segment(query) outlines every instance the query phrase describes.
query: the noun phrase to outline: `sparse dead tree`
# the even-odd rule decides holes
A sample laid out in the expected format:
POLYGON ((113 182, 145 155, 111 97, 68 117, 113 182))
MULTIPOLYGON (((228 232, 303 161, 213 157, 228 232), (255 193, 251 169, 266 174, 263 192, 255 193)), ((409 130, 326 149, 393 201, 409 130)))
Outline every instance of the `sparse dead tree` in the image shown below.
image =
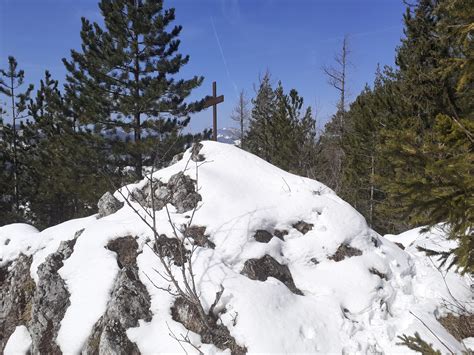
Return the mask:
POLYGON ((347 87, 347 71, 349 64, 349 57, 350 53, 348 36, 346 35, 343 40, 340 52, 336 53, 334 58, 335 64, 330 66, 326 66, 322 68, 323 72, 327 76, 329 84, 339 92, 339 99, 337 105, 337 110, 325 127, 325 130, 320 140, 321 146, 320 159, 323 163, 321 169, 321 174, 320 179, 338 193, 341 193, 343 163, 344 159, 343 142, 343 138, 346 122, 346 108, 348 92, 347 87))
POLYGON ((240 133, 240 138, 241 142, 240 145, 242 146, 244 135, 245 130, 250 118, 249 100, 247 98, 244 90, 242 90, 239 95, 238 101, 231 115, 231 119, 239 123, 240 133))
POLYGON ((342 44, 341 51, 334 56, 335 65, 331 66, 323 66, 323 71, 328 78, 328 83, 340 92, 340 98, 338 104, 338 110, 345 112, 347 93, 347 68, 349 64, 349 58, 350 52, 348 35, 345 35, 343 39, 342 44))

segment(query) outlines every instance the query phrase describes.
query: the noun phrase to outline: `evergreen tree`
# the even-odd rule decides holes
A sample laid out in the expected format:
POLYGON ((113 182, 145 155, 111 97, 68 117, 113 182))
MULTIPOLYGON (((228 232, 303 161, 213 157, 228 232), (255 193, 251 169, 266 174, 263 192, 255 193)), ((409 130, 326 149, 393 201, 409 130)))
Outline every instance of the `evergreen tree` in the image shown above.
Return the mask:
POLYGON ((189 60, 189 56, 183 56, 178 53, 181 26, 174 26, 168 30, 175 18, 175 9, 163 9, 163 0, 101 0, 99 5, 105 24, 104 28, 83 18, 81 35, 82 43, 82 52, 71 51, 71 61, 63 60, 68 72, 66 89, 76 111, 77 119, 82 123, 94 123, 96 132, 115 132, 118 128, 126 133, 133 133, 133 139, 126 141, 116 154, 117 158, 126 156, 131 158, 130 164, 134 166, 136 178, 142 178, 142 167, 144 163, 150 164, 150 159, 156 148, 167 147, 189 122, 189 114, 202 108, 204 100, 188 104, 184 102, 193 89, 201 85, 203 78, 196 76, 189 80, 177 79, 173 77, 189 60))
POLYGON ((35 183, 30 184, 28 191, 31 220, 38 228, 45 228, 72 218, 82 217, 94 213, 97 200, 107 189, 109 182, 100 173, 105 163, 104 149, 100 145, 100 140, 93 145, 94 137, 88 132, 80 127, 76 126, 74 121, 67 115, 68 110, 63 97, 58 88, 58 82, 52 79, 47 70, 41 83, 35 99, 30 101, 29 110, 33 120, 26 125, 24 130, 27 152, 24 157, 26 168, 22 173, 25 178, 35 183))
POLYGON ((250 151, 284 170, 303 175, 307 175, 312 172, 310 163, 314 152, 315 144, 315 122, 309 106, 303 113, 303 99, 294 88, 287 95, 280 81, 277 88, 273 89, 270 82, 270 76, 268 71, 261 81, 257 95, 253 102, 254 106, 252 112, 249 129, 245 141, 245 147, 250 151))
POLYGON ((20 176, 20 171, 22 162, 19 158, 21 146, 20 144, 21 120, 27 117, 26 111, 27 107, 27 102, 34 85, 28 85, 25 91, 20 91, 24 83, 24 71, 19 69, 17 61, 13 56, 9 56, 8 61, 8 70, 0 69, 0 94, 3 94, 9 102, 9 111, 2 110, 2 116, 6 117, 8 112, 12 124, 7 124, 2 120, 2 133, 3 147, 2 161, 3 177, 6 182, 6 187, 3 199, 12 202, 11 206, 12 214, 18 217, 12 217, 22 219, 20 208, 22 204, 22 196, 20 176))
POLYGON ((251 118, 249 124, 249 129, 245 138, 245 148, 251 152, 259 156, 268 161, 270 160, 273 154, 273 150, 271 136, 271 130, 272 118, 274 115, 276 103, 275 93, 272 86, 270 73, 267 71, 260 82, 256 97, 252 101, 253 108, 251 114, 251 118))
POLYGON ((472 272, 474 268, 472 234, 474 223, 472 174, 473 170, 473 106, 472 101, 473 89, 472 76, 469 71, 469 58, 472 54, 472 46, 456 37, 469 27, 460 13, 466 3, 456 2, 453 7, 448 1, 436 1, 420 0, 414 9, 408 10, 405 17, 406 37, 398 51, 397 61, 399 68, 397 85, 401 95, 393 95, 392 100, 402 100, 403 111, 398 112, 398 119, 383 130, 380 151, 384 159, 386 169, 380 180, 389 200, 401 214, 408 219, 411 225, 434 225, 445 222, 450 237, 459 241, 459 246, 453 251, 455 263, 464 271, 472 272))

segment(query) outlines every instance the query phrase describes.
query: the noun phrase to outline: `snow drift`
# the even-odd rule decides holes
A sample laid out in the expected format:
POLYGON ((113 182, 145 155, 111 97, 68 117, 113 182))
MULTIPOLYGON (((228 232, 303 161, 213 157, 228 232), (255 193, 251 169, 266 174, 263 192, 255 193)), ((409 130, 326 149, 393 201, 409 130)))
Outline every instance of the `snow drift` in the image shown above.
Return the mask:
MULTIPOLYGON (((418 333, 441 352, 460 352, 466 349, 464 344, 444 329, 437 319, 445 313, 443 303, 453 297, 467 304, 471 301, 470 279, 452 271, 438 270, 435 262, 416 249, 417 245, 448 249, 451 243, 435 232, 423 234, 415 230, 396 236, 382 237, 369 228, 360 214, 321 183, 285 172, 255 156, 230 145, 203 141, 198 159, 191 159, 192 151, 188 150, 177 163, 154 173, 154 177, 165 186, 181 172, 193 181, 198 198, 193 200, 197 208, 188 210, 169 203, 170 218, 176 227, 189 222, 205 234, 206 240, 193 255, 193 270, 203 306, 208 312, 220 288, 224 290, 216 307, 219 324, 225 327, 238 345, 250 353, 266 352, 293 353, 381 353, 410 352, 408 348, 399 345, 398 335, 418 333), (404 250, 393 242, 403 243, 404 250)), ((170 334, 187 336, 192 344, 205 353, 230 352, 221 345, 206 343, 200 335, 190 331, 171 314, 177 298, 166 291, 169 283, 161 276, 164 268, 149 246, 154 234, 128 204, 124 203, 116 212, 99 219, 95 216, 69 221, 40 232, 28 225, 17 224, 0 227, 0 349, 7 353, 22 353, 30 349, 49 352, 55 350, 70 354, 95 352, 152 353, 198 352, 191 344, 180 343, 170 334)), ((114 197, 123 203, 126 196, 134 208, 141 210, 134 193, 147 189, 145 180, 115 192, 114 197)), ((161 205, 155 217, 158 234, 172 238, 173 232, 166 209, 161 205)))

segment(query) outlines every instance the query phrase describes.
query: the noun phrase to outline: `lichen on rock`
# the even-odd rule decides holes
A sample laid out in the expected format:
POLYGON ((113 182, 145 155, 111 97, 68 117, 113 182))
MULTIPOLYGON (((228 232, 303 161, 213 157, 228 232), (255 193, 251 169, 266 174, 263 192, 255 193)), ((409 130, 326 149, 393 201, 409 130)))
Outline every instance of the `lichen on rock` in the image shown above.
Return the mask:
MULTIPOLYGON (((63 263, 72 253, 77 239, 73 239, 68 241, 62 241, 57 251, 49 255, 43 263, 38 268, 38 281, 32 302, 32 317, 28 324, 28 328, 30 332, 32 340, 32 353, 51 354, 62 354, 59 348, 55 341, 60 325, 66 311, 70 304, 69 295, 65 282, 59 275, 58 271, 63 265, 63 263)), ((80 235, 80 232, 75 234, 80 235)))
POLYGON ((0 353, 2 353, 9 338, 17 326, 22 325, 27 326, 31 319, 32 315, 32 301, 35 290, 35 283, 30 274, 30 269, 32 261, 32 257, 21 254, 9 267, 0 286, 0 353))
POLYGON ((108 191, 99 199, 98 204, 98 218, 101 218, 107 216, 116 212, 121 208, 123 207, 124 203, 125 202, 121 202, 117 199, 108 191))

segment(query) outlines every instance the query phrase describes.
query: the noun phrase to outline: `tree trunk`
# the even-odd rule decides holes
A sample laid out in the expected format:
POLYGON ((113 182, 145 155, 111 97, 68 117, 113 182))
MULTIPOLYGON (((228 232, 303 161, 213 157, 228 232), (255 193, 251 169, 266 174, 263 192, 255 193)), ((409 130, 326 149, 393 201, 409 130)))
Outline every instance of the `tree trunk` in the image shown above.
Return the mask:
POLYGON ((13 130, 13 168, 14 190, 14 205, 13 207, 15 212, 19 212, 19 191, 17 171, 17 140, 16 121, 17 117, 16 116, 15 104, 14 87, 14 79, 12 74, 11 79, 11 102, 12 108, 13 130))
POLYGON ((139 84, 140 76, 139 53, 138 36, 134 39, 136 40, 135 47, 135 66, 134 70, 135 88, 135 100, 136 110, 134 118, 134 139, 135 149, 134 156, 135 174, 137 178, 141 180, 143 178, 142 171, 142 158, 143 160, 141 149, 141 120, 139 108, 139 101, 140 97, 139 84))

